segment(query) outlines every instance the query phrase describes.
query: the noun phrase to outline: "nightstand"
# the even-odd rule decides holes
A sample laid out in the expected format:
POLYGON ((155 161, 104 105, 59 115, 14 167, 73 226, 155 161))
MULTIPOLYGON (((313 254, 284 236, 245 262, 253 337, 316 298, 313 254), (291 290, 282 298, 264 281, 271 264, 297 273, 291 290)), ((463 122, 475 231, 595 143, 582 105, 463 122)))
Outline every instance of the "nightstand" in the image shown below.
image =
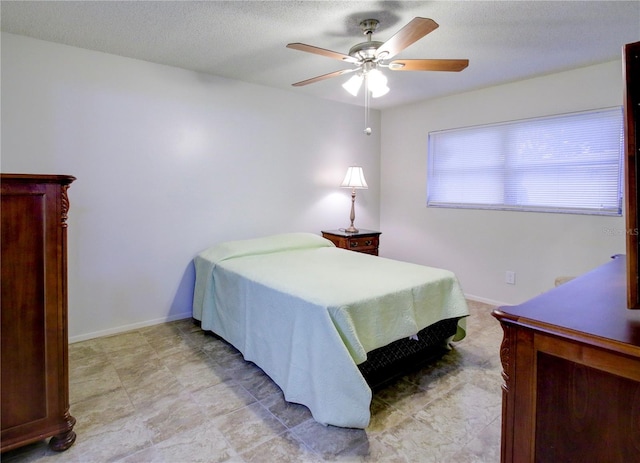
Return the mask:
POLYGON ((361 229, 355 233, 351 233, 341 230, 330 230, 322 231, 322 236, 327 239, 333 242, 337 247, 363 253, 371 254, 377 256, 378 254, 380 232, 371 230, 361 229))

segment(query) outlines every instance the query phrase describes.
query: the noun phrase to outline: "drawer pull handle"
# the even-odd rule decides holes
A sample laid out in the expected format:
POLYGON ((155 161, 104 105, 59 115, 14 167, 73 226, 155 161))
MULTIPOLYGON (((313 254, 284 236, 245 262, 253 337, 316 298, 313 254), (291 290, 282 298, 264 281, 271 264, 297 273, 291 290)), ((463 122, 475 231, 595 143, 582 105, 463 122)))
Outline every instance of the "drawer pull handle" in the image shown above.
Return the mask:
POLYGON ((367 240, 365 243, 366 246, 371 246, 372 244, 372 240, 367 240))
POLYGON ((351 241, 350 244, 351 247, 357 247, 358 243, 357 241, 351 241))

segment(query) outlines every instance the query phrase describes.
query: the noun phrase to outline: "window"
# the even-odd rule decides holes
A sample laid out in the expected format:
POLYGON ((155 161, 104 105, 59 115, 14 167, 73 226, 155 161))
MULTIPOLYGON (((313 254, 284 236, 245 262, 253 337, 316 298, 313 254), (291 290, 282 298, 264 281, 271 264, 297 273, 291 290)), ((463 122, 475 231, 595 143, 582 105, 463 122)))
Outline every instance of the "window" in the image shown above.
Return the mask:
POLYGON ((496 124, 441 131, 430 132, 428 144, 427 207, 444 207, 573 213, 621 216, 622 212, 623 126, 622 107, 496 124))

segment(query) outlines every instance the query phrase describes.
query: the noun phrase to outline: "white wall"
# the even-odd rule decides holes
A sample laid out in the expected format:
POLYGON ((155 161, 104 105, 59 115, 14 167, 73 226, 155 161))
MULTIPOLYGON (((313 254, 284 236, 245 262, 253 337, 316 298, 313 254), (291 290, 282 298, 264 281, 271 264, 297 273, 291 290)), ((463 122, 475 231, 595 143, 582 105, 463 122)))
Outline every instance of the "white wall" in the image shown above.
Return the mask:
POLYGON ((555 277, 579 275, 608 261, 611 255, 625 252, 625 224, 623 218, 537 213, 426 208, 427 137, 431 131, 622 105, 623 99, 621 62, 617 61, 557 74, 386 110, 382 112, 381 197, 381 255, 449 269, 457 274, 465 292, 469 297, 501 304, 519 303, 553 287, 555 277), (516 271, 516 285, 505 284, 506 270, 516 271))
POLYGON ((78 178, 70 188, 69 247, 69 337, 74 341, 189 316, 194 276, 190 261, 197 252, 219 241, 290 231, 310 231, 348 226, 349 191, 337 188, 348 165, 363 165, 370 189, 358 193, 356 222, 359 227, 382 230, 380 255, 455 270, 468 296, 498 303, 519 303, 550 288, 556 276, 579 275, 607 261, 612 254, 624 252, 624 219, 616 218, 519 212, 430 209, 425 208, 427 139, 428 131, 619 105, 623 104, 620 61, 387 110, 373 114, 374 136, 363 136, 361 108, 183 70, 2 33, 1 46, 2 147, 1 172, 72 174, 78 178), (516 271, 516 286, 504 284, 504 271, 516 271))
POLYGON ((356 107, 266 88, 179 69, 2 33, 1 91, 2 101, 2 172, 71 174, 78 177, 69 190, 69 325, 71 342, 169 320, 190 316, 194 275, 191 262, 195 254, 219 241, 293 231, 311 232, 349 226, 350 191, 338 187, 349 165, 362 165, 370 188, 358 194, 356 222, 361 228, 379 228, 379 196, 380 112, 372 113, 374 135, 367 137, 362 132, 362 109, 356 107))

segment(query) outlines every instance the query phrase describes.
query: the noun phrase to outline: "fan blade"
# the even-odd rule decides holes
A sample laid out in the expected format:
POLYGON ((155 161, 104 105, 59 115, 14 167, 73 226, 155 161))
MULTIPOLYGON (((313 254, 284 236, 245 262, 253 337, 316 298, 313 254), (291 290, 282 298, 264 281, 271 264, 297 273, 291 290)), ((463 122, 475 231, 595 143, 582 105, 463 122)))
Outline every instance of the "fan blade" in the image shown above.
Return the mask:
POLYGON ((309 79, 292 84, 292 85, 297 87, 306 85, 324 80, 330 78, 353 72, 358 70, 358 68, 354 69, 349 69, 336 71, 309 79))
POLYGON ((466 59, 409 59, 407 60, 395 60, 389 63, 389 69, 396 71, 446 71, 457 72, 461 71, 467 67, 470 61, 466 59))
POLYGON ((384 60, 389 59, 412 44, 437 28, 438 25, 433 19, 417 17, 412 20, 382 45, 377 49, 377 56, 384 60))
POLYGON ((297 50, 307 52, 350 63, 358 63, 357 59, 348 55, 341 53, 317 47, 301 43, 290 43, 285 47, 297 50))

